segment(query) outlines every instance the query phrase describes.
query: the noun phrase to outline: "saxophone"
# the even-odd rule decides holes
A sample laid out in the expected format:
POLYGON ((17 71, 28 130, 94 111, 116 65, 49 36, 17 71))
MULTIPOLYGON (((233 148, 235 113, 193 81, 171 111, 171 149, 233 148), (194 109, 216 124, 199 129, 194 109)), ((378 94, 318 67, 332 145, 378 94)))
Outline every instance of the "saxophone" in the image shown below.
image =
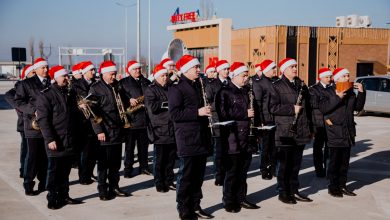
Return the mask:
POLYGON ((141 96, 136 98, 137 104, 135 106, 131 106, 126 109, 126 113, 130 115, 133 114, 139 110, 145 107, 144 102, 144 96, 141 96))
POLYGON ((116 103, 119 113, 120 117, 124 124, 123 128, 130 128, 131 126, 131 125, 128 119, 125 111, 123 105, 123 103, 119 94, 119 93, 116 92, 114 87, 112 87, 112 88, 116 103))

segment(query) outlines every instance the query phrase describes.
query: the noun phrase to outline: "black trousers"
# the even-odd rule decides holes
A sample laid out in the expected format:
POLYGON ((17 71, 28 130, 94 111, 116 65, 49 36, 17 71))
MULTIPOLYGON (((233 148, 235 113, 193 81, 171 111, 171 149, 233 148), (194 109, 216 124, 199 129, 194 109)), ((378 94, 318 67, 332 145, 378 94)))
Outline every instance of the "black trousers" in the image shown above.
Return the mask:
POLYGON ((318 174, 320 173, 324 173, 326 170, 326 166, 328 155, 328 148, 326 140, 326 132, 325 127, 317 127, 313 144, 313 161, 316 173, 318 174))
POLYGON ((275 136, 275 130, 264 130, 262 131, 261 140, 261 144, 259 145, 260 157, 260 171, 261 173, 266 172, 266 173, 270 171, 273 172, 273 168, 274 170, 276 166, 276 157, 275 136))
POLYGON ((20 152, 20 170, 19 168, 20 173, 20 177, 23 177, 24 173, 24 169, 27 153, 27 148, 28 150, 27 143, 27 139, 25 137, 24 132, 19 132, 21 137, 20 152))
POLYGON ((213 152, 214 160, 214 167, 215 181, 221 183, 223 183, 225 178, 224 161, 223 163, 224 155, 225 153, 223 152, 221 144, 221 139, 218 135, 218 137, 213 137, 213 142, 214 154, 213 152))
POLYGON ((161 187, 168 186, 173 183, 174 179, 174 171, 173 171, 175 163, 176 155, 176 144, 154 144, 154 160, 153 167, 154 179, 156 187, 161 187))
POLYGON ((329 186, 327 186, 331 189, 339 189, 339 187, 344 186, 346 185, 347 181, 347 177, 349 166, 351 148, 349 147, 329 147, 329 158, 328 171, 327 175, 329 180, 329 186))
POLYGON ((301 166, 302 158, 304 147, 304 145, 294 145, 292 146, 278 146, 277 159, 278 163, 277 166, 277 187, 279 194, 293 194, 298 192, 299 186, 299 182, 298 178, 299 172, 301 166))
POLYGON ((79 180, 82 181, 86 181, 91 179, 96 164, 99 142, 97 139, 96 135, 88 135, 83 144, 79 157, 79 180))
POLYGON ((149 143, 148 142, 147 130, 145 129, 130 129, 128 132, 126 139, 125 145, 125 149, 124 168, 125 173, 130 173, 133 171, 134 159, 134 154, 135 146, 137 146, 137 150, 138 154, 137 153, 139 164, 140 164, 139 168, 140 170, 144 169, 148 169, 148 147, 149 143))
POLYGON ((44 138, 27 138, 27 153, 25 161, 24 170, 24 186, 25 190, 33 190, 35 182, 34 181, 36 176, 39 181, 38 190, 44 190, 46 186, 47 164, 48 163, 47 154, 45 149, 44 138))
POLYGON ((99 146, 98 155, 98 163, 97 167, 98 175, 98 189, 99 193, 104 193, 107 191, 107 187, 112 188, 118 187, 120 177, 119 170, 121 165, 122 149, 122 144, 116 144, 114 145, 103 145, 99 146), (106 182, 108 178, 108 183, 106 182))
POLYGON ((193 216, 196 207, 198 207, 203 196, 201 187, 202 187, 205 171, 207 159, 207 155, 197 155, 199 156, 179 157, 179 162, 180 166, 178 171, 177 184, 176 196, 177 208, 180 216, 193 216))
POLYGON ((222 199, 224 206, 239 206, 240 203, 246 199, 247 191, 247 173, 249 169, 251 162, 252 158, 252 154, 247 152, 243 152, 239 154, 231 154, 226 156, 225 162, 226 174, 224 182, 223 191, 223 197, 222 199))
POLYGON ((73 156, 67 156, 63 157, 49 157, 48 162, 47 181, 46 188, 48 192, 47 197, 48 202, 52 201, 59 200, 67 198, 69 195, 69 176, 74 158, 73 156))

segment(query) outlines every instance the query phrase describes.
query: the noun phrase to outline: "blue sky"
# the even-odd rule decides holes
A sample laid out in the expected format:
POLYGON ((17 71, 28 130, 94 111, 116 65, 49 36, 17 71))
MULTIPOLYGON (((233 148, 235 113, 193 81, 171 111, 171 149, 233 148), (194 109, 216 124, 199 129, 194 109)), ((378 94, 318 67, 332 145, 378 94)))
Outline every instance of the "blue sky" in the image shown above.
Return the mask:
MULTIPOLYGON (((28 42, 32 36, 35 40, 35 47, 36 57, 38 53, 38 41, 42 39, 46 46, 51 44, 53 51, 49 61, 53 64, 58 63, 58 46, 89 47, 124 47, 125 37, 124 23, 125 9, 115 4, 117 2, 130 5, 134 4, 137 0, 0 0, 0 61, 11 60, 11 47, 28 47, 28 42)), ((276 0, 272 1, 248 0, 232 1, 212 0, 218 17, 233 19, 233 25, 234 29, 270 25, 335 26, 335 16, 355 14, 372 16, 373 27, 389 28, 390 16, 390 0, 329 0, 325 1, 317 0, 276 0)), ((152 59, 156 61, 160 59, 172 37, 172 33, 166 30, 170 17, 178 6, 182 12, 193 11, 200 8, 200 0, 151 0, 152 50, 152 59)), ((128 11, 128 28, 129 58, 136 55, 136 7, 130 7, 128 11)), ((147 56, 147 38, 148 0, 141 0, 141 55, 147 56)))

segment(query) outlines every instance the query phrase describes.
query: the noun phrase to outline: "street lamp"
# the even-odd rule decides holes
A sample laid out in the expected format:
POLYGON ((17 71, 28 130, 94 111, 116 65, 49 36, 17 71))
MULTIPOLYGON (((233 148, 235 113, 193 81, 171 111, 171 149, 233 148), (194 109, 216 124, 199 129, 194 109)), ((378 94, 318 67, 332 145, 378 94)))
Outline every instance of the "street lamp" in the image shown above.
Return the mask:
POLYGON ((134 7, 132 6, 138 5, 136 3, 128 5, 123 4, 116 2, 115 1, 116 5, 126 8, 125 9, 125 55, 124 53, 125 60, 124 65, 126 65, 126 63, 128 60, 128 55, 127 57, 128 49, 128 26, 127 21, 128 23, 127 13, 127 9, 130 7, 134 7))

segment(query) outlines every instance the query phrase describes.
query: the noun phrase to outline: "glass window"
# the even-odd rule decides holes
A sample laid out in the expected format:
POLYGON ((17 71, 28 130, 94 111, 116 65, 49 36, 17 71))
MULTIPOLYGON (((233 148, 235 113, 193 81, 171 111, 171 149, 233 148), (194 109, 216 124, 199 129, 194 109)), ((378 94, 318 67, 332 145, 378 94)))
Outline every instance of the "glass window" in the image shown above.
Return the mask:
POLYGON ((386 79, 380 79, 379 87, 379 91, 384 92, 390 92, 390 80, 386 79))
POLYGON ((374 91, 378 91, 379 89, 379 79, 373 78, 365 78, 367 79, 363 79, 362 83, 363 85, 366 90, 374 91))

